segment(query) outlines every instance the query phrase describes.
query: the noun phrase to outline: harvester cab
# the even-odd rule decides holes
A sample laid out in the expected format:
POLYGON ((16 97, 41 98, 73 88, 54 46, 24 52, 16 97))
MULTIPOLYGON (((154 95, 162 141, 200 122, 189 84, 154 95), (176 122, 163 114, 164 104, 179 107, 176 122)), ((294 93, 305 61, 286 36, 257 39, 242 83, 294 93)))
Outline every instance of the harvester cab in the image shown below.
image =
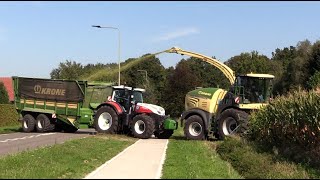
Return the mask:
POLYGON ((260 103, 268 103, 269 101, 272 97, 272 92, 273 80, 274 76, 273 75, 265 74, 255 74, 249 73, 251 74, 242 75, 238 75, 235 80, 235 84, 231 87, 230 91, 236 96, 237 103, 241 104, 260 103))

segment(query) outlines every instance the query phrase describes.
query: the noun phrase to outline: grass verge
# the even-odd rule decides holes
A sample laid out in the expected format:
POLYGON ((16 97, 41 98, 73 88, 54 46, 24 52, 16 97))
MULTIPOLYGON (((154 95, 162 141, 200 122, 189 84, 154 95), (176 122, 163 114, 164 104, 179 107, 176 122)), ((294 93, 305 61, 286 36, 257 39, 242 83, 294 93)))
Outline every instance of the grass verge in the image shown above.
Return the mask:
POLYGON ((47 179, 68 178, 83 178, 88 174, 107 161, 135 142, 137 139, 119 135, 98 135, 96 136, 68 141, 63 144, 59 144, 30 151, 22 152, 14 155, 10 155, 0 158, 0 179, 18 178, 25 179, 34 179, 43 178, 47 179))
POLYGON ((183 136, 183 130, 180 126, 172 136, 169 141, 166 158, 162 171, 163 173, 161 179, 206 179, 219 178, 223 179, 228 178, 242 178, 232 167, 229 163, 221 159, 217 153, 210 148, 217 142, 203 141, 192 141, 186 140, 183 136))
POLYGON ((253 144, 245 141, 237 137, 233 138, 229 137, 217 146, 217 151, 221 156, 225 160, 231 163, 234 168, 244 177, 250 179, 299 179, 320 178, 319 174, 313 169, 307 168, 299 164, 284 160, 284 159, 274 154, 261 151, 253 144))
POLYGON ((0 127, 0 134, 9 133, 17 132, 21 132, 22 130, 20 123, 19 125, 8 126, 0 127))

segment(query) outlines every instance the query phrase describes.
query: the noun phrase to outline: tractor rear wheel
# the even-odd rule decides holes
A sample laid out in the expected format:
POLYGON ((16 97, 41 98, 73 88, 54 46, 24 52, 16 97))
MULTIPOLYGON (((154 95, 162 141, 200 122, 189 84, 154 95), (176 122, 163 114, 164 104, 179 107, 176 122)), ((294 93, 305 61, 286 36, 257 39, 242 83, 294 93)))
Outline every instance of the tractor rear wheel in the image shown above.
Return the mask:
POLYGON ((155 128, 155 124, 153 120, 150 116, 142 114, 143 115, 138 115, 134 117, 130 124, 131 130, 134 137, 142 139, 147 139, 151 137, 154 132, 155 128))
POLYGON ((35 118, 31 115, 30 114, 26 114, 26 116, 25 114, 22 120, 22 126, 23 132, 31 132, 35 130, 35 126, 36 122, 35 118))
POLYGON ((186 138, 192 140, 201 140, 205 139, 205 135, 204 131, 205 129, 203 121, 201 117, 197 115, 193 115, 186 119, 186 120, 184 128, 184 133, 186 138))
POLYGON ((234 109, 228 109, 223 112, 222 112, 218 121, 218 132, 216 137, 221 140, 223 140, 225 136, 228 136, 236 134, 241 134, 245 133, 248 129, 248 114, 245 112, 240 110, 234 109))
POLYGON ((97 132, 101 133, 105 133, 112 134, 117 133, 118 129, 118 116, 116 112, 111 107, 107 106, 103 106, 99 108, 95 115, 94 120, 94 126, 97 132))

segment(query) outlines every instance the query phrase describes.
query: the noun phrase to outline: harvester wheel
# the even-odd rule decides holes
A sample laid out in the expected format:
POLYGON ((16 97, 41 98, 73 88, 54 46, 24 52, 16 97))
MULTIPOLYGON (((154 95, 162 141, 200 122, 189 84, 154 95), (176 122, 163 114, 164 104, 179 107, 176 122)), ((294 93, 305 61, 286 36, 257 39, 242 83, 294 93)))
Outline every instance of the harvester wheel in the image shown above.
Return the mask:
POLYGON ((36 122, 35 118, 31 115, 29 114, 25 114, 27 115, 24 115, 22 122, 22 126, 23 132, 31 132, 35 130, 35 126, 36 122))
POLYGON ((173 130, 164 130, 164 131, 160 133, 156 132, 154 133, 155 137, 157 137, 159 139, 169 139, 172 135, 174 132, 173 130))
POLYGON ((135 116, 131 122, 131 123, 130 127, 134 137, 142 139, 147 139, 151 137, 154 132, 155 128, 155 124, 153 120, 150 116, 142 114, 143 115, 139 115, 135 116))
POLYGON ((118 116, 116 112, 111 107, 107 106, 102 106, 102 107, 98 109, 94 118, 94 126, 97 132, 101 133, 105 133, 112 134, 117 133, 118 129, 118 116))
POLYGON ((202 118, 197 115, 193 115, 186 119, 186 120, 184 128, 184 133, 186 138, 192 140, 201 140, 205 139, 205 137, 204 130, 205 130, 202 118))
POLYGON ((39 114, 36 119, 36 126, 37 132, 49 132, 54 130, 55 129, 55 125, 53 124, 51 124, 50 119, 44 114, 39 114))
POLYGON ((220 117, 218 121, 218 133, 216 137, 221 140, 223 140, 225 136, 228 136, 236 134, 241 134, 245 133, 248 129, 248 114, 245 112, 240 110, 234 109, 228 109, 223 112, 222 112, 220 117))

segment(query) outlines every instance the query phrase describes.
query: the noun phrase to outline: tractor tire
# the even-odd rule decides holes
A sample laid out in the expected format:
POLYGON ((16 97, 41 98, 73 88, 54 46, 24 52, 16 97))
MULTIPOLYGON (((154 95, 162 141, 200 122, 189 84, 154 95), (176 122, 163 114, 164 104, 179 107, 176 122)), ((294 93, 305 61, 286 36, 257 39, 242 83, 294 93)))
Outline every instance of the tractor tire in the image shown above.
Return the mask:
POLYGON ((35 129, 36 120, 35 119, 32 115, 28 114, 27 114, 25 115, 24 116, 22 122, 22 126, 23 132, 27 132, 28 133, 34 131, 35 129))
POLYGON ((107 106, 103 106, 99 108, 95 115, 94 120, 94 126, 96 131, 100 133, 114 134, 117 133, 118 129, 118 116, 116 112, 111 107, 107 106))
POLYGON ((54 130, 55 129, 55 125, 51 123, 49 118, 44 114, 39 114, 36 119, 36 128, 37 132, 43 133, 44 132, 50 132, 54 130))
POLYGON ((217 132, 218 132, 216 137, 220 140, 222 140, 226 137, 224 136, 228 136, 236 134, 240 134, 240 135, 244 133, 248 130, 248 114, 245 112, 240 110, 234 109, 228 109, 221 113, 220 117, 218 120, 218 128, 217 132))
POLYGON ((143 115, 138 115, 134 117, 130 124, 131 130, 132 133, 134 137, 142 139, 146 139, 150 138, 153 134, 155 129, 155 125, 154 121, 150 116, 141 114, 143 115))
POLYGON ((157 137, 159 139, 169 139, 172 135, 174 132, 173 130, 164 130, 164 131, 160 133, 156 132, 154 133, 155 137, 157 137))
POLYGON ((186 138, 190 140, 204 140, 205 138, 205 132, 204 134, 205 129, 203 121, 201 117, 197 115, 193 115, 186 119, 186 120, 184 128, 184 133, 186 138))

